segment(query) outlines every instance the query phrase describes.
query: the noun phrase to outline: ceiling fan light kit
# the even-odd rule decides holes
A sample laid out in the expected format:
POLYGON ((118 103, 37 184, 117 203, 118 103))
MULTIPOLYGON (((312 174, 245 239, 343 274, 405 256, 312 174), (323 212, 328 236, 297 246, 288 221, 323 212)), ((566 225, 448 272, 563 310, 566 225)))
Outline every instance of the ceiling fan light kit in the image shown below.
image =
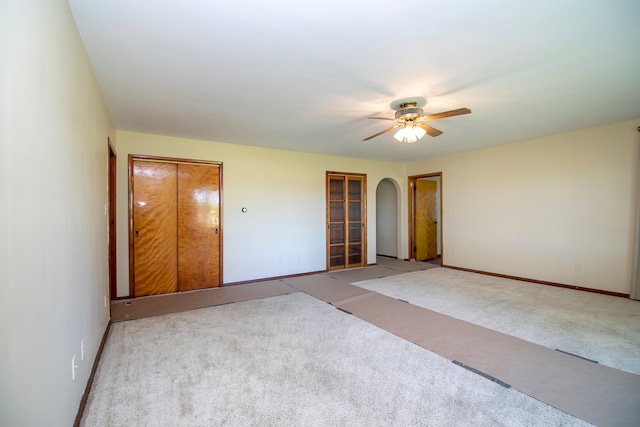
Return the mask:
POLYGON ((427 135, 434 137, 441 135, 443 132, 430 126, 424 122, 438 119, 472 113, 468 108, 461 108, 454 110, 428 115, 423 115, 423 109, 417 106, 417 102, 402 102, 396 112, 394 119, 383 117, 369 117, 369 119, 392 120, 396 122, 396 124, 363 140, 366 141, 400 127, 400 129, 395 133, 394 138, 400 142, 413 143, 427 135))
POLYGON ((426 135, 426 131, 420 127, 408 123, 401 129, 395 133, 394 138, 400 142, 413 143, 420 139, 425 135, 426 135))

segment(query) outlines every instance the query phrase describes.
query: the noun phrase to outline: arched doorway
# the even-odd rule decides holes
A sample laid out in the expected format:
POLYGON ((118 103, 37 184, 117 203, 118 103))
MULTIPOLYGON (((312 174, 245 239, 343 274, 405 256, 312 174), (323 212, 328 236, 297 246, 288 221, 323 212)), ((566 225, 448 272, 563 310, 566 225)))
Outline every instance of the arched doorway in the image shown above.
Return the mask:
POLYGON ((388 177, 379 182, 376 191, 376 255, 383 256, 398 258, 398 248, 399 226, 398 215, 399 209, 398 186, 396 182, 388 177))

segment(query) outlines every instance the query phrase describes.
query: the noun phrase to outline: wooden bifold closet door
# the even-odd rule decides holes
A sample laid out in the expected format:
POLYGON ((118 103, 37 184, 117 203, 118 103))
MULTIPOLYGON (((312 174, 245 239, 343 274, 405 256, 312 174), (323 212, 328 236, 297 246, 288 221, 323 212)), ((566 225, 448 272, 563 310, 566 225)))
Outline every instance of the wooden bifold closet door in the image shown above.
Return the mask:
POLYGON ((144 158, 130 156, 131 217, 130 259, 131 275, 131 296, 142 296, 216 287, 221 284, 221 257, 220 198, 221 164, 182 162, 177 160, 144 158))

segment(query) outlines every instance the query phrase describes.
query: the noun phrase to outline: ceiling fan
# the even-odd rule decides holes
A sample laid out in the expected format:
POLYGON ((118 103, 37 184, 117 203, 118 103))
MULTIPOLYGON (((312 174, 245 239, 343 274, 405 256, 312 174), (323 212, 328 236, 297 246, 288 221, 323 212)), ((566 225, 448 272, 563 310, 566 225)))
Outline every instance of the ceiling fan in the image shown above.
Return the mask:
POLYGON ((369 119, 392 120, 396 122, 394 125, 363 140, 367 141, 397 128, 401 128, 393 137, 401 142, 411 143, 415 142, 426 134, 433 137, 440 136, 443 132, 428 125, 424 122, 450 117, 472 113, 468 108, 462 108, 434 114, 423 115, 423 109, 419 107, 417 102, 402 102, 399 106, 395 114, 395 118, 375 117, 369 117, 369 119))

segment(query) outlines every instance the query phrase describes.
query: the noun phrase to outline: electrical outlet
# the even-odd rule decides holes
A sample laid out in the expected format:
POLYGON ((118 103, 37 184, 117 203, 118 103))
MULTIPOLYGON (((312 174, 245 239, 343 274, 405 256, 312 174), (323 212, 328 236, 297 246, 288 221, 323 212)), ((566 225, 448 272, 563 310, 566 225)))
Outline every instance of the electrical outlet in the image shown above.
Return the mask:
POLYGON ((85 351, 84 344, 84 337, 81 341, 80 345, 81 351, 81 360, 84 360, 84 355, 85 351))
POLYGON ((581 264, 576 263, 575 266, 575 271, 581 271, 581 264))
POLYGON ((72 380, 75 380, 75 371, 77 367, 78 369, 78 365, 76 365, 76 360, 75 362, 76 356, 77 355, 73 355, 72 360, 72 380))

